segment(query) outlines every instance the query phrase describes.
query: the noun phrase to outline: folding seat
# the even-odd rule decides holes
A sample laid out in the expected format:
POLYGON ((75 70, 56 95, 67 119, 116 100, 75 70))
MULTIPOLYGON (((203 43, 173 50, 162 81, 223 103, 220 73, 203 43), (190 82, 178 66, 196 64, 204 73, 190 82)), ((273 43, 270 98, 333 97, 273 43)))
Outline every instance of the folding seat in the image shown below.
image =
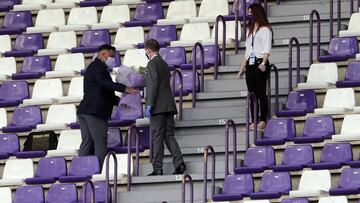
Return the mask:
POLYGON ((5 108, 0 108, 0 128, 6 127, 7 125, 7 113, 5 108))
POLYGON ((130 49, 132 50, 127 50, 125 53, 123 64, 124 65, 129 67, 133 66, 138 67, 143 66, 141 67, 146 67, 149 60, 146 58, 144 49, 130 49))
POLYGON ((207 22, 215 22, 218 15, 222 15, 223 16, 228 14, 229 10, 228 5, 228 1, 226 0, 203 0, 201 3, 198 17, 192 18, 190 18, 190 22, 192 23, 207 22))
POLYGON ((360 169, 358 168, 344 168, 341 173, 339 181, 338 186, 337 188, 330 189, 329 194, 334 196, 337 195, 348 195, 359 194, 360 192, 360 183, 359 179, 360 173, 360 169))
POLYGON ((290 145, 285 148, 285 149, 283 153, 281 165, 277 165, 272 167, 272 170, 275 172, 295 171, 299 171, 303 170, 303 168, 307 167, 311 164, 314 163, 314 155, 313 150, 311 145, 290 145))
POLYGON ((247 200, 242 203, 270 203, 270 201, 268 200, 247 200))
POLYGON ((356 37, 335 37, 331 39, 329 47, 327 53, 324 55, 319 56, 318 61, 321 62, 328 62, 345 61, 349 59, 350 58, 355 58, 356 54, 359 53, 358 43, 356 37))
POLYGON ((251 193, 250 196, 251 199, 274 199, 279 198, 283 195, 287 195, 292 188, 292 183, 290 174, 287 172, 266 172, 262 177, 260 184, 259 192, 251 193))
POLYGON ((57 149, 55 150, 49 150, 47 151, 47 155, 48 157, 67 156, 72 156, 76 155, 80 147, 81 141, 81 135, 80 130, 62 130, 60 134, 57 149))
POLYGON ((234 201, 243 199, 244 196, 248 196, 250 194, 254 191, 254 186, 253 179, 252 175, 248 174, 242 174, 240 175, 227 175, 224 180, 223 187, 220 194, 216 194, 212 196, 212 200, 215 201, 234 201))
MULTIPOLYGON (((128 150, 127 145, 127 136, 129 135, 126 135, 125 139, 125 143, 122 138, 121 131, 117 128, 110 128, 108 129, 108 133, 107 146, 109 151, 114 151, 117 153, 127 153, 128 150)), ((145 151, 146 147, 149 146, 149 141, 148 137, 142 136, 141 136, 139 132, 139 152, 141 152, 145 151), (147 143, 144 142, 148 141, 147 142, 147 143)), ((136 136, 131 136, 131 144, 130 151, 132 152, 136 152, 135 137, 136 136)))
POLYGON ((80 74, 81 70, 85 68, 85 62, 84 55, 81 53, 72 53, 70 54, 61 54, 57 57, 54 69, 55 70, 46 72, 45 77, 49 78, 70 77, 77 76, 75 75, 80 74))
POLYGON ((126 27, 149 26, 153 26, 151 25, 155 24, 158 19, 163 19, 164 15, 162 5, 161 3, 140 3, 142 4, 137 4, 134 16, 134 18, 130 21, 125 22, 124 25, 126 27))
POLYGON ((171 70, 173 70, 176 68, 180 68, 180 65, 186 63, 186 52, 184 47, 168 47, 164 48, 161 48, 159 52, 160 55, 163 59, 168 65, 171 70))
POLYGON ((27 11, 15 12, 10 11, 12 12, 7 12, 4 17, 3 20, 2 26, 0 30, 0 35, 8 34, 9 35, 20 34, 25 31, 27 27, 31 27, 33 24, 31 12, 27 11))
MULTIPOLYGON (((182 96, 186 96, 192 93, 193 87, 193 74, 192 70, 182 70, 181 73, 183 81, 183 85, 182 83, 183 89, 182 96)), ((176 73, 175 82, 175 88, 173 86, 173 82, 174 78, 172 76, 171 80, 171 82, 170 84, 173 90, 175 89, 175 96, 180 96, 180 87, 179 89, 180 84, 180 80, 178 75, 176 73)), ((198 92, 200 91, 200 87, 199 82, 200 84, 200 76, 198 72, 197 71, 195 72, 196 82, 195 91, 198 92)))
MULTIPOLYGON (((106 183, 105 181, 101 181, 99 182, 94 182, 95 196, 95 202, 106 202, 106 183)), ((85 192, 84 187, 81 191, 80 200, 80 202, 84 202, 85 192)), ((86 196, 87 194, 87 200, 90 200, 91 198, 91 193, 90 189, 87 189, 86 196)), ((110 191, 110 196, 109 198, 111 202, 111 189, 110 191)))
POLYGON ((312 90, 302 90, 298 91, 293 91, 289 93, 287 98, 286 101, 285 107, 284 109, 277 112, 275 114, 279 117, 287 117, 304 116, 308 113, 312 113, 317 106, 317 101, 315 92, 312 90))
POLYGON ((196 17, 196 6, 195 1, 191 0, 186 0, 188 1, 176 1, 170 2, 167 12, 167 14, 166 19, 161 19, 157 20, 157 25, 179 25, 188 23, 190 18, 192 18, 196 17))
POLYGON ((294 142, 295 143, 297 144, 302 143, 311 143, 322 142, 326 139, 331 139, 332 135, 336 134, 335 133, 335 129, 333 120, 331 116, 314 116, 312 117, 308 117, 305 121, 303 131, 301 136, 299 137, 295 137, 294 142))
POLYGON ((140 43, 144 43, 145 36, 143 27, 131 27, 127 28, 119 28, 115 37, 115 40, 113 46, 115 46, 117 50, 126 50, 136 48, 136 46, 140 43))
MULTIPOLYGON (((116 156, 118 165, 117 176, 118 180, 122 179, 123 177, 127 175, 128 158, 127 154, 117 154, 116 156)), ((96 174, 92 175, 92 181, 94 182, 99 181, 103 181, 105 180, 106 166, 106 158, 105 160, 102 167, 101 174, 96 174)), ((114 161, 112 157, 109 162, 109 178, 110 180, 114 180, 114 161)), ((133 160, 131 157, 130 164, 130 174, 134 173, 133 172, 133 160)))
POLYGON ((4 54, 2 53, 8 52, 6 51, 11 51, 11 39, 9 35, 0 35, 0 56, 4 54))
POLYGON ((333 135, 332 138, 333 141, 347 141, 360 140, 360 128, 358 125, 358 124, 360 120, 360 115, 358 114, 355 114, 351 115, 346 115, 343 120, 340 134, 338 135, 333 135))
POLYGON ((309 203, 309 201, 305 198, 290 198, 288 199, 284 199, 280 202, 283 203, 309 203))
POLYGON ((63 203, 77 202, 77 188, 75 184, 53 184, 49 189, 46 199, 46 203, 63 203))
POLYGON ((20 149, 18 136, 15 134, 0 134, 0 159, 7 159, 11 156, 15 155, 20 149))
POLYGON ((12 107, 17 106, 23 102, 25 100, 29 98, 29 89, 28 85, 26 81, 4 81, 0 87, 0 107, 12 107))
POLYGON ((123 25, 123 23, 130 20, 130 10, 128 5, 108 5, 110 6, 105 6, 102 11, 100 19, 100 22, 91 26, 92 29, 117 29, 123 25))
MULTIPOLYGON (((215 45, 205 45, 203 46, 204 52, 204 67, 205 69, 209 68, 217 63, 219 66, 221 62, 220 51, 219 47, 215 45), (215 55, 218 54, 218 59, 216 62, 215 55)), ((189 63, 183 64, 181 64, 181 69, 184 70, 192 70, 193 68, 194 48, 190 57, 189 63)), ((199 46, 197 49, 196 58, 196 67, 197 69, 200 68, 201 62, 201 54, 199 46)))
POLYGON ((347 30, 343 30, 339 31, 339 35, 340 37, 355 36, 359 36, 360 34, 360 28, 359 24, 360 20, 360 13, 353 13, 350 18, 349 25, 348 23, 348 28, 347 30))
POLYGON ((6 57, 21 57, 32 56, 36 54, 39 49, 43 49, 44 47, 44 40, 42 34, 38 33, 34 33, 36 34, 22 34, 17 36, 16 39, 14 47, 11 51, 5 52, 4 55, 6 57))
POLYGON ((352 111, 355 106, 355 94, 353 89, 351 88, 339 88, 335 89, 331 89, 327 90, 324 101, 323 108, 316 108, 313 112, 317 115, 326 115, 343 114, 348 111, 352 111))
POLYGON ((138 4, 142 2, 141 0, 112 0, 112 4, 115 5, 129 5, 138 4))
POLYGON ((12 74, 16 73, 16 61, 14 57, 0 57, 0 67, 1 65, 0 74, 0 81, 4 81, 10 78, 12 74))
POLYGON ((81 8, 72 8, 69 15, 67 23, 67 25, 61 26, 59 28, 60 31, 73 31, 71 30, 77 31, 90 29, 91 25, 94 24, 98 23, 97 15, 97 11, 95 7, 85 7, 81 8))
MULTIPOLYGON (((246 5, 246 11, 245 16, 246 20, 250 20, 251 18, 251 17, 248 13, 248 9, 250 5, 256 3, 260 3, 259 0, 246 0, 245 7, 246 5)), ((243 1, 239 1, 238 8, 239 6, 238 13, 238 19, 241 21, 243 21, 243 14, 244 8, 243 1)), ((231 20, 235 20, 235 16, 236 10, 235 4, 233 4, 233 6, 231 10, 231 14, 229 15, 224 16, 227 21, 231 20)))
POLYGON ((79 102, 82 100, 83 96, 83 77, 75 77, 71 79, 67 96, 65 96, 57 98, 56 99, 58 103, 74 103, 79 102))
POLYGON ((59 177, 59 181, 62 183, 71 182, 82 182, 88 180, 86 179, 90 179, 93 174, 99 174, 100 172, 99 160, 97 156, 76 156, 78 157, 74 157, 71 163, 68 175, 64 175, 61 177, 59 177))
POLYGON ((33 163, 31 159, 12 159, 6 161, 3 173, 2 179, 0 179, 0 186, 11 186, 22 185, 24 182, 26 178, 32 178, 34 175, 34 167, 33 163))
POLYGON ((36 128, 36 125, 39 124, 43 123, 42 118, 41 109, 37 106, 28 106, 24 107, 16 107, 13 113, 10 125, 2 129, 2 132, 7 133, 13 133, 28 132, 36 128))
POLYGON ((82 37, 79 47, 75 47, 71 49, 72 54, 73 53, 93 53, 98 51, 99 46, 103 45, 104 44, 111 44, 111 37, 108 29, 102 29, 100 30, 92 30, 84 31, 82 37))
POLYGON ((47 4, 47 9, 58 9, 60 8, 65 9, 69 9, 77 7, 81 1, 84 1, 82 0, 55 0, 54 3, 47 4))
POLYGON ((335 63, 320 63, 318 64, 313 64, 311 65, 308 73, 307 80, 305 83, 299 83, 298 85, 298 89, 318 89, 327 88, 331 86, 334 86, 338 79, 338 71, 337 64, 335 63))
POLYGON ((13 80, 21 80, 32 79, 36 79, 40 78, 45 75, 46 72, 52 70, 52 66, 50 57, 48 56, 31 56, 29 57, 25 57, 20 72, 12 74, 12 76, 11 76, 13 80))
POLYGON ((0 195, 2 199, 2 202, 5 203, 12 203, 12 195, 11 188, 9 187, 0 187, 0 195))
POLYGON ((105 6, 109 4, 110 2, 111 4, 111 0, 85 0, 80 2, 80 7, 84 7, 97 6, 105 6))
POLYGON ((197 42, 201 42, 205 40, 209 40, 210 38, 210 31, 209 24, 207 23, 188 23, 183 26, 180 36, 180 39, 177 41, 173 41, 171 42, 171 46, 182 46, 187 47, 192 46, 197 42))
MULTIPOLYGON (((235 36, 235 21, 226 21, 226 44, 230 44, 235 42, 236 37, 235 36)), ((211 38, 208 40, 203 40, 202 43, 204 45, 214 45, 215 43, 215 25, 213 29, 212 28, 211 38)), ((219 23, 218 32, 218 42, 219 44, 223 44, 223 27, 222 23, 219 23)), ((242 31, 241 30, 241 25, 239 21, 238 24, 238 40, 240 40, 242 31)))
POLYGON ((51 105, 49 108, 47 115, 46 122, 42 124, 37 125, 36 129, 37 131, 56 130, 61 130, 66 129, 69 125, 71 123, 76 121, 76 109, 75 105, 71 104, 64 104, 60 105, 51 105))
POLYGON ((342 167, 344 165, 348 164, 353 160, 352 149, 351 145, 348 143, 329 143, 324 145, 321 155, 320 159, 320 163, 315 163, 310 166, 313 170, 330 169, 338 169, 342 167))
POLYGON ((10 11, 13 7, 15 5, 20 4, 20 0, 4 0, 0 2, 0 12, 6 12, 10 11))
POLYGON ((294 120, 291 118, 276 118, 268 120, 264 134, 260 139, 256 139, 255 142, 256 145, 264 146, 271 145, 278 145, 285 144, 287 140, 288 141, 289 141, 293 140, 296 135, 296 128, 294 120))
POLYGON ((274 151, 272 147, 254 147, 247 149, 245 156, 243 165, 239 167, 234 169, 235 174, 256 173, 260 173, 264 171, 266 169, 270 168, 275 165, 275 156, 274 151))
POLYGON ((41 10, 46 8, 46 5, 52 3, 53 0, 22 0, 22 4, 14 5, 13 11, 20 11, 37 10, 41 10))
POLYGON ((64 32, 54 32, 50 33, 47 44, 46 49, 39 49, 38 51, 38 55, 56 55, 68 53, 71 49, 72 48, 77 46, 77 42, 76 33, 73 31, 68 31, 64 32))
POLYGON ((66 21, 65 20, 65 13, 63 9, 49 9, 45 10, 40 10, 37 15, 35 25, 35 27, 27 27, 26 32, 29 33, 39 33, 52 32, 57 31, 59 26, 61 26, 65 25, 66 21))
MULTIPOLYGON (((177 33, 176 26, 174 25, 169 25, 161 26, 153 25, 150 29, 148 34, 147 39, 153 39, 157 40, 161 48, 164 47, 168 46, 171 42, 177 40, 177 33)), ((141 43, 136 46, 139 48, 144 48, 144 43, 141 43)))
POLYGON ((289 196, 292 197, 313 197, 328 193, 328 192, 331 188, 331 175, 329 171, 330 170, 315 170, 311 171, 304 171, 302 174, 300 181, 298 190, 296 190, 290 191, 289 196))
POLYGON ((56 157, 52 158, 44 158, 40 159, 35 172, 35 176, 32 178, 28 178, 24 181, 28 184, 50 184, 55 182, 59 177, 64 176, 66 175, 67 169, 66 162, 64 158, 62 157, 56 157))
POLYGON ((45 105, 54 103, 56 98, 63 96, 62 83, 60 79, 43 79, 41 80, 37 80, 35 83, 31 99, 25 99, 22 104, 28 106, 33 105, 45 105), (51 91, 48 90, 51 89, 51 91))
POLYGON ((348 203, 348 201, 346 197, 347 196, 339 196, 335 197, 320 197, 319 199, 319 203, 348 203))
POLYGON ((13 203, 44 203, 45 201, 44 192, 42 186, 22 186, 17 188, 14 196, 14 200, 13 203))
POLYGON ((345 79, 341 81, 337 81, 336 83, 336 87, 340 88, 347 87, 356 87, 360 86, 360 61, 353 61, 348 64, 345 75, 345 79))

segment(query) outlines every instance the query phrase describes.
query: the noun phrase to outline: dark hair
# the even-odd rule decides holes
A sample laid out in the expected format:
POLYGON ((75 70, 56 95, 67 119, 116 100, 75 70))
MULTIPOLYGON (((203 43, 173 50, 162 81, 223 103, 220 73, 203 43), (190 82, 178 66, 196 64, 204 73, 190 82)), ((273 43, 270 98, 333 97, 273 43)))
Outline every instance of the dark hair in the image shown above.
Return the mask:
POLYGON ((265 27, 269 28, 272 33, 272 44, 274 44, 274 35, 273 30, 268 20, 267 15, 264 8, 263 8, 261 4, 256 3, 249 5, 249 9, 251 9, 252 13, 252 19, 247 26, 249 31, 248 34, 249 37, 254 31, 255 27, 255 23, 258 23, 259 25, 259 30, 261 27, 265 27))
POLYGON ((145 44, 145 48, 152 50, 150 51, 158 52, 160 48, 159 45, 159 44, 156 40, 152 39, 148 40, 147 40, 145 44))
POLYGON ((102 45, 98 48, 98 50, 99 52, 104 50, 108 50, 111 51, 109 50, 115 51, 116 50, 115 47, 112 46, 108 44, 104 44, 102 45))

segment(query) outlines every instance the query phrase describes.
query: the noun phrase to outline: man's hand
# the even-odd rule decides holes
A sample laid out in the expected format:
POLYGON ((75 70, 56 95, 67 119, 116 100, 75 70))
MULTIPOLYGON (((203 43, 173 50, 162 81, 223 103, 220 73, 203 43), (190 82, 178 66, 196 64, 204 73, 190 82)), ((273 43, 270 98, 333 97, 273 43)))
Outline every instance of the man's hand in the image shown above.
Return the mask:
POLYGON ((148 118, 152 117, 151 116, 151 106, 146 106, 145 112, 145 116, 148 118))
POLYGON ((126 87, 126 88, 125 92, 130 94, 134 94, 138 93, 138 90, 134 88, 130 87, 126 87))

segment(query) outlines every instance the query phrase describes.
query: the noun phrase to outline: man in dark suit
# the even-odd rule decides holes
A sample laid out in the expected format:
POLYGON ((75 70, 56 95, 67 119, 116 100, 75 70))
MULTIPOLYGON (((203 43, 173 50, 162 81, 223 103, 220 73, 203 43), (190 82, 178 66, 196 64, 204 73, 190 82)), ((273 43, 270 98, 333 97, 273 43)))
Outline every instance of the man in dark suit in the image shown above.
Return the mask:
POLYGON ((174 136, 174 116, 177 112, 176 106, 170 85, 170 70, 167 63, 159 56, 159 43, 155 40, 148 40, 145 44, 145 51, 147 56, 150 60, 147 65, 146 84, 146 116, 150 118, 150 127, 152 135, 154 160, 153 165, 153 171, 150 175, 162 175, 163 172, 164 142, 173 157, 173 162, 175 169, 174 174, 182 174, 187 170, 183 160, 183 157, 177 142, 174 136))
POLYGON ((114 106, 118 104, 119 98, 115 95, 114 91, 131 93, 135 93, 138 91, 122 84, 113 82, 111 77, 107 69, 106 61, 109 56, 110 45, 102 45, 99 49, 98 56, 87 68, 84 77, 84 94, 83 99, 80 104, 77 113, 81 131, 82 141, 79 152, 79 156, 96 155, 99 159, 100 166, 102 165, 107 153, 107 135, 108 127, 107 123, 111 115, 114 106))

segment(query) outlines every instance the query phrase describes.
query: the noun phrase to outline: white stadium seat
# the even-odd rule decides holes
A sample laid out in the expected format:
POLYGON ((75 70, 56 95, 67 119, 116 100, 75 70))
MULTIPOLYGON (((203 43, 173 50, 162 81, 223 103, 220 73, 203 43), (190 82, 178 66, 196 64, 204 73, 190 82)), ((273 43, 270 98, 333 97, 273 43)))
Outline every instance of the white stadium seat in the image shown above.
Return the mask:
POLYGON ((62 104, 60 105, 51 105, 49 108, 47 115, 45 124, 38 124, 36 128, 37 131, 58 130, 62 130, 67 128, 70 123, 76 122, 76 108, 74 104, 62 104))
POLYGON ((122 5, 133 4, 137 4, 142 2, 142 0, 112 0, 112 4, 115 5, 122 5))
MULTIPOLYGON (((226 21, 226 44, 230 44, 234 42, 235 42, 235 21, 226 21)), ((211 45, 215 44, 215 24, 213 30, 212 28, 211 39, 207 40, 203 40, 202 43, 204 45, 211 45)), ((223 25, 220 21, 219 25, 218 34, 218 40, 219 44, 222 44, 223 38, 223 25)), ((242 30, 241 29, 241 25, 239 21, 238 24, 238 39, 240 42, 242 30)))
POLYGON ((72 156, 77 155, 82 140, 81 138, 81 134, 80 130, 62 130, 60 134, 58 143, 57 148, 56 150, 48 150, 47 153, 47 157, 66 156, 72 156))
POLYGON ((47 5, 47 8, 50 9, 56 9, 61 8, 66 9, 70 9, 78 6, 81 1, 85 1, 83 0, 55 0, 55 2, 47 5))
POLYGON ((0 128, 6 127, 7 125, 7 113, 5 108, 0 108, 0 128))
POLYGON ((15 159, 13 160, 8 160, 6 161, 3 173, 2 179, 0 179, 0 186, 11 186, 22 185, 24 182, 26 178, 30 178, 34 177, 34 165, 31 159, 15 159))
POLYGON ((247 200, 242 203, 270 203, 270 201, 268 200, 247 200))
POLYGON ((346 197, 344 196, 335 196, 331 197, 320 197, 319 202, 317 203, 348 203, 348 201, 346 197))
MULTIPOLYGON (((118 180, 123 178, 123 177, 127 175, 128 158, 127 154, 118 154, 116 155, 118 167, 117 174, 117 178, 118 180)), ((106 168, 106 160, 107 160, 106 158, 103 164, 101 174, 96 174, 92 176, 92 181, 96 182, 97 181, 101 181, 105 180, 106 168)), ((109 165, 109 178, 110 180, 114 180, 114 160, 111 156, 110 158, 109 165)), ((130 162, 131 167, 130 171, 132 175, 133 172, 133 159, 131 159, 130 162)))
POLYGON ((38 55, 57 55, 61 54, 68 53, 71 49, 72 48, 77 46, 77 40, 76 33, 73 31, 67 31, 65 32, 54 32, 50 33, 47 43, 46 49, 39 49, 38 51, 38 55))
POLYGON ((194 1, 193 0, 189 0, 187 1, 172 1, 169 5, 168 11, 167 12, 166 19, 161 19, 157 20, 157 24, 160 25, 177 25, 184 24, 188 23, 190 18, 192 18, 196 17, 196 5, 194 1))
POLYGON ((127 50, 125 53, 124 59, 123 61, 123 65, 130 67, 133 66, 137 68, 141 66, 144 67, 146 67, 149 60, 146 58, 145 54, 145 50, 143 49, 130 49, 132 50, 127 50))
POLYGON ((12 203, 12 195, 11 188, 9 187, 0 187, 0 195, 2 202, 3 203, 12 203))
POLYGON ((36 81, 34 86, 32 95, 31 99, 26 99, 22 102, 24 106, 37 105, 46 105, 54 103, 56 98, 63 96, 63 94, 62 83, 60 79, 42 79, 36 81))
POLYGON ((71 79, 71 81, 69 87, 68 95, 63 97, 58 98, 56 99, 58 103, 74 103, 79 102, 82 100, 83 96, 83 77, 75 77, 71 79))
POLYGON ((171 46, 181 46, 186 47, 193 46, 196 42, 200 42, 205 41, 210 39, 210 31, 209 24, 207 23, 188 23, 190 24, 185 24, 182 29, 180 37, 180 40, 171 42, 171 46))
POLYGON ((69 15, 67 25, 61 26, 59 28, 60 31, 69 31, 73 30, 76 31, 80 31, 90 29, 92 24, 94 24, 98 23, 97 12, 96 8, 94 7, 83 7, 79 8, 72 8, 69 15))
POLYGON ((302 174, 300 181, 298 190, 290 191, 289 196, 292 197, 309 197, 320 196, 321 194, 328 193, 331 187, 331 175, 329 171, 330 170, 315 170, 311 171, 304 171, 302 174))
POLYGON ((305 83, 299 83, 298 85, 298 89, 318 89, 327 88, 331 86, 334 86, 338 79, 338 68, 336 63, 320 63, 316 64, 311 65, 308 73, 307 80, 305 83))
POLYGON ((125 27, 123 28, 119 28, 115 37, 115 40, 113 46, 115 46, 117 50, 125 50, 132 49, 136 48, 137 44, 142 43, 144 43, 145 36, 143 27, 125 27))
POLYGON ((201 3, 200 10, 199 8, 199 13, 198 17, 192 18, 190 18, 190 22, 192 23, 203 22, 215 22, 218 15, 228 15, 229 11, 228 2, 227 0, 203 0, 201 3))
POLYGON ((314 112, 317 115, 328 115, 343 114, 348 111, 352 111, 355 106, 355 94, 353 89, 351 88, 338 88, 334 89, 328 89, 325 96, 323 108, 316 108, 314 112))
POLYGON ((57 58, 54 69, 54 71, 50 71, 46 72, 46 76, 47 78, 68 77, 72 77, 81 72, 81 70, 85 68, 85 62, 84 55, 81 53, 73 53, 71 54, 60 54, 57 58))
POLYGON ((353 13, 351 16, 349 23, 348 28, 347 30, 343 30, 339 31, 339 35, 340 37, 353 36, 360 36, 360 13, 353 13))
POLYGON ((57 31, 59 26, 61 26, 65 25, 66 21, 65 20, 65 14, 63 9, 49 9, 45 10, 40 10, 37 15, 36 20, 35 27, 28 27, 26 30, 27 33, 37 33, 52 32, 57 31))
POLYGON ((342 125, 340 134, 338 135, 333 135, 332 138, 333 141, 347 141, 360 140, 360 125, 358 125, 360 122, 360 115, 358 114, 355 114, 351 115, 347 115, 344 117, 342 125))
POLYGON ((100 20, 100 23, 94 24, 92 25, 92 29, 116 29, 122 26, 123 23, 130 20, 130 10, 128 5, 120 5, 116 6, 105 6, 103 9, 100 20))
POLYGON ((21 11, 34 10, 38 10, 45 9, 47 4, 49 4, 53 2, 53 0, 22 0, 22 4, 16 5, 15 4, 13 10, 16 11, 21 11))
POLYGON ((11 39, 9 35, 0 35, 0 56, 7 51, 11 51, 11 39))
POLYGON ((2 57, 4 58, 0 58, 0 81, 3 81, 9 79, 12 75, 12 74, 16 73, 16 61, 14 57, 2 57))

